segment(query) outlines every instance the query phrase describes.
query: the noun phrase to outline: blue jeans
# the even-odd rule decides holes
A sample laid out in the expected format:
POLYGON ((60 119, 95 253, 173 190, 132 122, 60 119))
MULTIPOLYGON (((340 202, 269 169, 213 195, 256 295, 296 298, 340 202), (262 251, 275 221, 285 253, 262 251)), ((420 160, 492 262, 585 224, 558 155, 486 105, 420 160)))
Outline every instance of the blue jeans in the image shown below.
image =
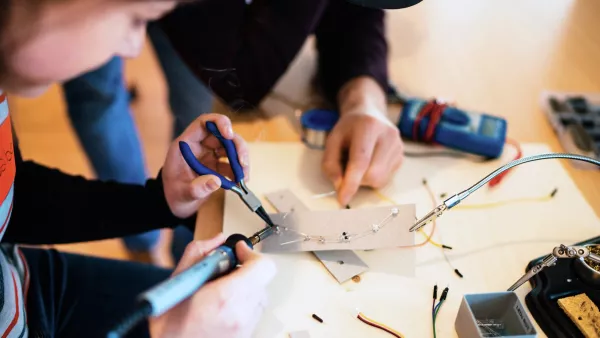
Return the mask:
MULTIPOLYGON (((179 136, 199 115, 211 112, 213 104, 213 94, 193 73, 174 50, 167 37, 159 26, 155 24, 149 24, 148 30, 148 34, 164 73, 168 86, 169 102, 171 110, 174 116, 173 134, 173 138, 179 136)), ((179 261, 188 243, 193 240, 193 234, 185 226, 180 226, 174 229, 171 251, 175 261, 179 261)))
MULTIPOLYGON (((104 179, 113 179, 123 182, 141 183, 146 179, 145 166, 138 135, 128 106, 128 95, 123 78, 123 67, 122 60, 115 58, 101 68, 69 82, 64 85, 70 118, 80 140, 99 178, 104 179)), ((199 115, 212 111, 213 97, 211 92, 187 67, 172 47, 167 37, 157 25, 149 24, 148 33, 168 83, 169 102, 174 119, 173 138, 177 138, 199 115)), ((150 233, 124 238, 125 244, 131 250, 151 250, 159 240, 158 230, 150 233)), ((187 228, 180 226, 175 229, 172 247, 173 257, 178 261, 188 243, 193 239, 193 235, 187 228)))
MULTIPOLYGON (((143 184, 147 178, 145 162, 136 127, 129 106, 129 96, 123 76, 123 61, 119 58, 113 58, 108 63, 97 69, 65 83, 63 87, 67 104, 67 109, 71 122, 99 180, 115 180, 122 183, 143 184)), ((150 251, 157 245, 160 238, 160 232, 156 230, 151 232, 124 238, 124 243, 129 250, 136 251, 150 251)))
MULTIPOLYGON (((64 253, 53 250, 45 250, 29 248, 21 248, 30 269, 30 281, 27 299, 27 320, 31 337, 105 337, 110 330, 134 309, 137 295, 168 278, 172 271, 149 265, 120 260, 114 260, 64 253)), ((148 324, 145 320, 129 333, 127 337, 149 338, 148 324)))

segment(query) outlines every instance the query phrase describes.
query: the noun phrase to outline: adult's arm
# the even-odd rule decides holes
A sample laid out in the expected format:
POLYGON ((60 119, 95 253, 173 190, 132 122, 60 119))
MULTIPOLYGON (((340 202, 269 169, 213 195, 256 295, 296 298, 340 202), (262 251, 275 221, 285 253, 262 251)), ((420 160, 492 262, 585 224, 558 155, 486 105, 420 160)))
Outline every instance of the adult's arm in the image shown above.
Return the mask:
POLYGON ((177 218, 172 214, 167 204, 163 190, 160 174, 157 179, 149 179, 144 186, 92 180, 79 176, 68 175, 58 170, 49 168, 30 161, 23 161, 19 153, 15 151, 17 170, 15 180, 15 187, 12 214, 2 242, 8 242, 28 244, 57 244, 116 238, 166 227, 185 225, 191 228, 195 225, 195 216, 184 221, 177 218))
POLYGON ((316 30, 317 46, 319 58, 319 78, 325 95, 329 98, 331 102, 336 103, 340 89, 352 79, 363 76, 371 77, 380 85, 385 93, 388 89, 388 69, 387 65, 388 47, 385 35, 385 14, 383 10, 363 7, 352 4, 345 0, 331 0, 316 30))

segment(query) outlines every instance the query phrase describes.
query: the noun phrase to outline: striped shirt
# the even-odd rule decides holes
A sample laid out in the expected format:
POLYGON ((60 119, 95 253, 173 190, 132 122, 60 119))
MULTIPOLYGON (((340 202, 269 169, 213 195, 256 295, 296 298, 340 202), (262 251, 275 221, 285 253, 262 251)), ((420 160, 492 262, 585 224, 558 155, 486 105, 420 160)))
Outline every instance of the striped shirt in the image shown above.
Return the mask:
MULTIPOLYGON (((26 261, 22 253, 16 245, 2 244, 0 248, 0 330, 1 338, 10 337, 26 337, 28 333, 27 326, 26 310, 25 306, 29 281, 29 272, 26 261)), ((6 95, 0 90, 0 241, 4 235, 11 216, 13 206, 14 184, 16 171, 12 130, 6 95)))

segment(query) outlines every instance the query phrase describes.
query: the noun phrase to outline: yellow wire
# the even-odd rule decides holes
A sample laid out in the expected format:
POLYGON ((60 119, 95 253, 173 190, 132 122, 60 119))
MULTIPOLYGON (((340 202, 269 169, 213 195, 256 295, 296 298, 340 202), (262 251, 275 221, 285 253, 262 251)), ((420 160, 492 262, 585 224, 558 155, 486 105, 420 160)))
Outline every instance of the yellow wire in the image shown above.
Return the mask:
POLYGON ((475 204, 458 205, 452 208, 454 209, 474 209, 493 208, 516 203, 535 202, 543 202, 551 200, 553 198, 550 194, 546 196, 527 198, 520 198, 512 199, 501 201, 485 203, 475 204))
POLYGON ((386 329, 403 338, 404 338, 404 335, 401 333, 393 329, 388 326, 374 320, 370 318, 363 314, 364 313, 359 312, 358 316, 363 317, 361 318, 372 323, 380 326, 385 328, 386 329))
MULTIPOLYGON (((427 235, 423 230, 424 229, 419 229, 418 232, 424 236, 429 243, 440 248, 444 248, 442 244, 436 242, 427 235)), ((374 189, 375 194, 381 199, 390 203, 393 205, 398 205, 398 203, 383 194, 378 190, 374 189)))

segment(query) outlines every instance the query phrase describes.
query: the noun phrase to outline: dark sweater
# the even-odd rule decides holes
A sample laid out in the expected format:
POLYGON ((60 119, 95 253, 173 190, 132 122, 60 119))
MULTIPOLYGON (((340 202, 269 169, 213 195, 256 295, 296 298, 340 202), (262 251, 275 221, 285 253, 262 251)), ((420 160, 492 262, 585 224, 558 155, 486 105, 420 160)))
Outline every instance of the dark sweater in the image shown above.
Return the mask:
POLYGON ((178 219, 171 212, 164 195, 160 173, 157 179, 149 179, 145 186, 112 182, 105 182, 67 174, 29 161, 23 161, 15 141, 14 154, 16 170, 12 215, 2 242, 9 243, 36 244, 58 244, 117 238, 166 227, 173 227, 183 224, 193 230, 195 223, 195 216, 185 220, 178 219))
POLYGON ((319 55, 319 77, 325 96, 334 103, 338 91, 348 80, 362 75, 371 76, 386 90, 387 86, 387 47, 384 25, 384 11, 357 6, 342 0, 256 0, 249 6, 242 0, 202 0, 197 3, 182 5, 159 22, 175 48, 194 73, 202 79, 219 96, 234 107, 242 100, 256 106, 264 98, 291 64, 307 38, 315 33, 319 55))

